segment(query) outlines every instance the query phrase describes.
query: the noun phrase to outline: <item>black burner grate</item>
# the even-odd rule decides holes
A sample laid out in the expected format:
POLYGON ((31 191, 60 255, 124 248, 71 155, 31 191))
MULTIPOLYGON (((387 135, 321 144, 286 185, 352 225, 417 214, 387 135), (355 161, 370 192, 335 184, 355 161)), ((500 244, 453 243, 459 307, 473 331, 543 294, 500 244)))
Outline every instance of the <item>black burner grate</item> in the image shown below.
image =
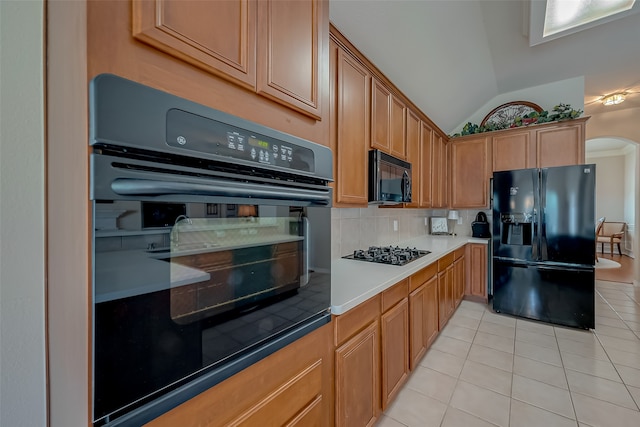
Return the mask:
POLYGON ((350 259, 401 266, 431 253, 430 251, 415 249, 417 248, 402 248, 398 246, 372 246, 365 250, 355 250, 352 254, 342 257, 346 259, 350 259))

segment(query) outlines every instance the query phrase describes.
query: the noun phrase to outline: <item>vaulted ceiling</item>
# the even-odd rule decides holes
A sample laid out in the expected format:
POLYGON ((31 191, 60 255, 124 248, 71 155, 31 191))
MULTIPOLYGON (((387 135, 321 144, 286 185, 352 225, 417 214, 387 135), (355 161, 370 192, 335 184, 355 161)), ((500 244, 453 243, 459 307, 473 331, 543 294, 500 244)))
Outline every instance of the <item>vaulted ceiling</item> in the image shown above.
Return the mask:
POLYGON ((517 90, 581 76, 585 78, 585 114, 589 115, 612 109, 640 108, 640 13, 623 18, 532 47, 523 32, 524 10, 528 11, 529 2, 513 0, 492 1, 432 0, 330 0, 330 18, 333 24, 403 92, 445 132, 450 132, 495 96, 517 90), (624 90, 632 92, 622 104, 605 108, 598 99, 605 95, 624 90))

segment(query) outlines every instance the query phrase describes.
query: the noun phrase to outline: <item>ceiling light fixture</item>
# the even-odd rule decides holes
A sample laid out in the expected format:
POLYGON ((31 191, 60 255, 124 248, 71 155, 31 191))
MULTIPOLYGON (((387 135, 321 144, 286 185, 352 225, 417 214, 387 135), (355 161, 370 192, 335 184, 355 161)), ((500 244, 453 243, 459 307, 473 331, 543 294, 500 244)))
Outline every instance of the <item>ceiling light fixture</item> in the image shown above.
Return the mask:
POLYGON ((607 106, 612 105, 616 105, 622 103, 625 99, 625 93, 614 93, 603 98, 602 100, 603 104, 607 106))

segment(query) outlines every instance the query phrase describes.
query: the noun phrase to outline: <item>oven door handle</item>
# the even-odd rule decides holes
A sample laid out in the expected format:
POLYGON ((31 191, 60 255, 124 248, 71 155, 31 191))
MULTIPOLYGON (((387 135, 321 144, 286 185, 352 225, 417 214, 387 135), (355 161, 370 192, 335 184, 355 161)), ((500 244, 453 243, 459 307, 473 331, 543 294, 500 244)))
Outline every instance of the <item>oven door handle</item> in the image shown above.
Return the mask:
POLYGON ((291 200, 307 202, 317 205, 331 205, 331 191, 313 190, 267 185, 258 185, 240 182, 217 180, 207 180, 207 183, 173 182, 158 180, 123 178, 116 178, 111 185, 111 189, 117 194, 125 196, 154 196, 178 194, 185 195, 260 198, 278 200, 291 200))

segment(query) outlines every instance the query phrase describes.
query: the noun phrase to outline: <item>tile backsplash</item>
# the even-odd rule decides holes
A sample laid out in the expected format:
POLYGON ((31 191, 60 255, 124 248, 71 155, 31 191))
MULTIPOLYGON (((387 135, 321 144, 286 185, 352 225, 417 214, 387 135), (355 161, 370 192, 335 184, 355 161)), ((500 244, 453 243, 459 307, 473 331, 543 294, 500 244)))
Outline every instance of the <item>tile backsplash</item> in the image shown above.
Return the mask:
MULTIPOLYGON (((447 216, 449 210, 443 209, 412 209, 386 208, 375 206, 365 208, 332 208, 331 228, 332 234, 332 258, 337 258, 351 253, 357 249, 362 249, 374 245, 394 245, 412 238, 429 234, 429 229, 424 220, 432 216, 447 216), (394 221, 397 221, 397 232, 394 228, 394 221)), ((471 225, 480 210, 458 210, 461 224, 456 223, 454 231, 458 236, 472 236, 471 225)), ((483 210, 490 218, 491 212, 487 210, 483 210)), ((450 228, 455 221, 449 221, 450 228)))

